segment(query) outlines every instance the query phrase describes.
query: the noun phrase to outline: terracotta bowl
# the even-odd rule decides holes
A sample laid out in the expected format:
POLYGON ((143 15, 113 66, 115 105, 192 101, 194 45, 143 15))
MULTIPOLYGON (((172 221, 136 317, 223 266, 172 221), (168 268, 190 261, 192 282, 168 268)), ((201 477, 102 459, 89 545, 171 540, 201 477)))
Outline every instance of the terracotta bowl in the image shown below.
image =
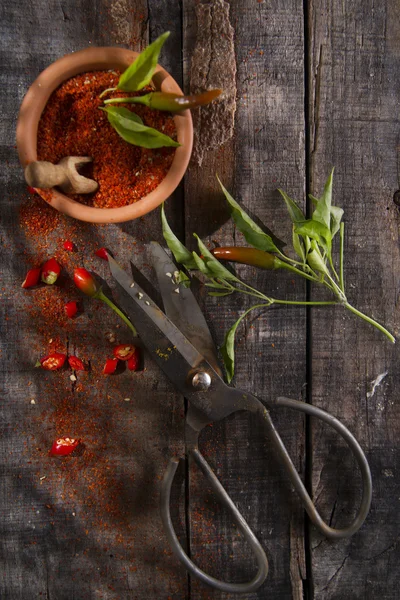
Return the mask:
MULTIPOLYGON (((82 50, 59 59, 42 72, 29 89, 22 103, 17 124, 17 146, 20 160, 23 167, 37 159, 37 138, 38 124, 42 113, 51 94, 61 83, 78 74, 98 70, 117 69, 123 72, 139 54, 122 48, 100 47, 82 50)), ((191 156, 193 137, 193 127, 190 111, 186 110, 174 117, 177 130, 177 138, 181 146, 176 149, 172 164, 165 178, 156 189, 143 198, 128 206, 110 209, 89 207, 71 199, 55 188, 51 188, 51 198, 49 199, 47 189, 46 200, 56 209, 65 214, 80 220, 95 223, 112 223, 128 221, 144 215, 157 207, 171 195, 183 177, 191 156)), ((158 65, 153 80, 155 87, 162 91, 183 94, 176 81, 163 68, 158 65)))

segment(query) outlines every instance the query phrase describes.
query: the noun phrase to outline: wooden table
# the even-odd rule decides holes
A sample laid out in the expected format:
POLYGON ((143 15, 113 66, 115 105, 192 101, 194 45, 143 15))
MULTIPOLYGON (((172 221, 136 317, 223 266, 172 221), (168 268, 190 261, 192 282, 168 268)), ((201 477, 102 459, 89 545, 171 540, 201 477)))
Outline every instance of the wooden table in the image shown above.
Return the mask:
MULTIPOLYGON (((331 166, 335 166, 334 203, 346 209, 345 271, 349 300, 384 324, 396 335, 399 331, 399 207, 392 201, 399 182, 400 12, 396 0, 339 2, 234 0, 213 2, 206 8, 191 0, 181 2, 112 0, 92 2, 27 0, 2 5, 1 137, 2 303, 2 469, 0 509, 2 566, 0 596, 3 600, 64 599, 74 600, 195 599, 234 597, 207 589, 188 577, 168 548, 158 510, 160 481, 171 454, 182 449, 184 403, 146 355, 141 373, 124 373, 105 381, 98 372, 112 346, 105 336, 111 332, 124 342, 127 334, 106 308, 88 302, 74 329, 65 330, 54 321, 34 317, 35 294, 19 288, 30 260, 44 241, 48 257, 59 250, 63 236, 72 235, 78 249, 74 260, 106 277, 107 267, 92 255, 98 245, 111 248, 124 265, 133 253, 137 264, 151 277, 143 245, 151 239, 162 241, 159 211, 128 224, 100 227, 77 224, 63 218, 46 240, 27 234, 18 217, 21 204, 30 201, 15 149, 15 126, 20 102, 33 79, 58 56, 90 46, 121 46, 140 49, 166 29, 173 33, 162 54, 162 63, 188 91, 196 39, 209 40, 211 68, 219 38, 233 33, 221 24, 228 13, 233 30, 236 68, 236 109, 234 135, 219 148, 206 152, 201 168, 193 161, 179 190, 168 202, 167 213, 176 233, 194 250, 193 231, 211 243, 230 244, 238 239, 216 181, 215 172, 242 205, 283 239, 290 240, 290 223, 276 190, 280 186, 305 207, 306 192, 320 193, 331 166), (51 373, 33 369, 34 361, 56 343, 91 360, 92 371, 71 383, 68 371, 51 373), (47 456, 53 438, 86 431, 86 454, 63 463, 47 456), (59 431, 61 419, 75 431, 59 431)), ((376 330, 338 307, 319 309, 285 307, 256 314, 239 330, 235 384, 264 398, 282 395, 306 400, 335 414, 357 436, 370 462, 374 485, 371 513, 361 530, 350 540, 329 542, 310 527, 255 418, 239 413, 204 433, 201 448, 267 551, 271 571, 265 585, 249 599, 394 599, 399 597, 399 411, 396 390, 399 384, 399 351, 376 330), (372 394, 372 382, 385 373, 372 394)), ((351 520, 359 500, 359 476, 345 446, 327 429, 304 423, 298 415, 282 411, 272 415, 324 518, 337 527, 351 520)), ((187 483, 175 486, 174 520, 194 559, 213 574, 240 582, 254 573, 253 557, 195 470, 187 483)), ((218 345, 229 327, 249 303, 239 297, 210 299, 201 289, 200 300, 218 345)), ((243 269, 241 275, 275 297, 305 299, 316 293, 289 275, 243 269)), ((66 279, 71 275, 66 258, 66 279)))

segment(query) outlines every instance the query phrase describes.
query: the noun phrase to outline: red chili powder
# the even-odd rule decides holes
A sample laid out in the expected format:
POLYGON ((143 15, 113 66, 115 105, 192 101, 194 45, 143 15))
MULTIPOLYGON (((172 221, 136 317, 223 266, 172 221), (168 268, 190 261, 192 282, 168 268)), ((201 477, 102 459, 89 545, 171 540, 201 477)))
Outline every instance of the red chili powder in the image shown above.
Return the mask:
MULTIPOLYGON (((120 74, 114 71, 97 71, 78 75, 64 82, 51 96, 46 106, 39 123, 37 145, 38 159, 56 163, 66 156, 90 156, 93 160, 90 170, 81 173, 98 182, 99 188, 95 194, 69 195, 74 199, 94 207, 103 208, 113 208, 128 205, 139 200, 155 189, 165 177, 171 165, 175 152, 174 148, 147 149, 129 144, 120 137, 109 123, 107 114, 98 108, 105 105, 99 95, 107 88, 116 87, 120 74)), ((176 128, 172 117, 167 113, 142 106, 123 105, 139 115, 145 125, 154 128, 176 140, 176 128)), ((119 97, 136 95, 123 92, 116 92, 106 97, 119 97)))
POLYGON ((25 200, 21 206, 19 212, 20 225, 24 230, 28 237, 32 237, 41 238, 45 244, 45 239, 48 234, 58 227, 60 220, 60 214, 47 204, 43 200, 37 196, 30 196, 29 199, 25 200))

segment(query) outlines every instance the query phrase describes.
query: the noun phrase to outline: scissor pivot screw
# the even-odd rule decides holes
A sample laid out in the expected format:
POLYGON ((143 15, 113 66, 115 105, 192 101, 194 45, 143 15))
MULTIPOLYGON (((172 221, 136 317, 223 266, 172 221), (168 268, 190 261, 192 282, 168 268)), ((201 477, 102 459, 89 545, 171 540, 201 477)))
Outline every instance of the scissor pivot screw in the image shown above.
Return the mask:
POLYGON ((192 386, 197 390, 207 390, 211 384, 211 379, 210 375, 206 372, 202 371, 198 371, 192 378, 192 386))

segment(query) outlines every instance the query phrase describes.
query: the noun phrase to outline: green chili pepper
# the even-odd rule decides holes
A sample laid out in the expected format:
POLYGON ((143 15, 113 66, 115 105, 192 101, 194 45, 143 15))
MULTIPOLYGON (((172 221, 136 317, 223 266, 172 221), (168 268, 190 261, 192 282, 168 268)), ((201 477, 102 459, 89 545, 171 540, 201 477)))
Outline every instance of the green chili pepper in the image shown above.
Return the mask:
POLYGON ((172 112, 178 112, 186 109, 190 109, 210 103, 223 92, 219 89, 215 89, 194 95, 183 96, 172 93, 160 92, 152 92, 147 95, 124 98, 112 98, 104 101, 105 104, 116 103, 133 103, 142 104, 154 109, 172 112))
POLYGON ((212 254, 218 259, 227 260, 234 262, 250 265, 264 269, 270 269, 268 270, 279 268, 282 266, 282 261, 272 254, 261 250, 245 247, 220 247, 212 250, 212 254))

